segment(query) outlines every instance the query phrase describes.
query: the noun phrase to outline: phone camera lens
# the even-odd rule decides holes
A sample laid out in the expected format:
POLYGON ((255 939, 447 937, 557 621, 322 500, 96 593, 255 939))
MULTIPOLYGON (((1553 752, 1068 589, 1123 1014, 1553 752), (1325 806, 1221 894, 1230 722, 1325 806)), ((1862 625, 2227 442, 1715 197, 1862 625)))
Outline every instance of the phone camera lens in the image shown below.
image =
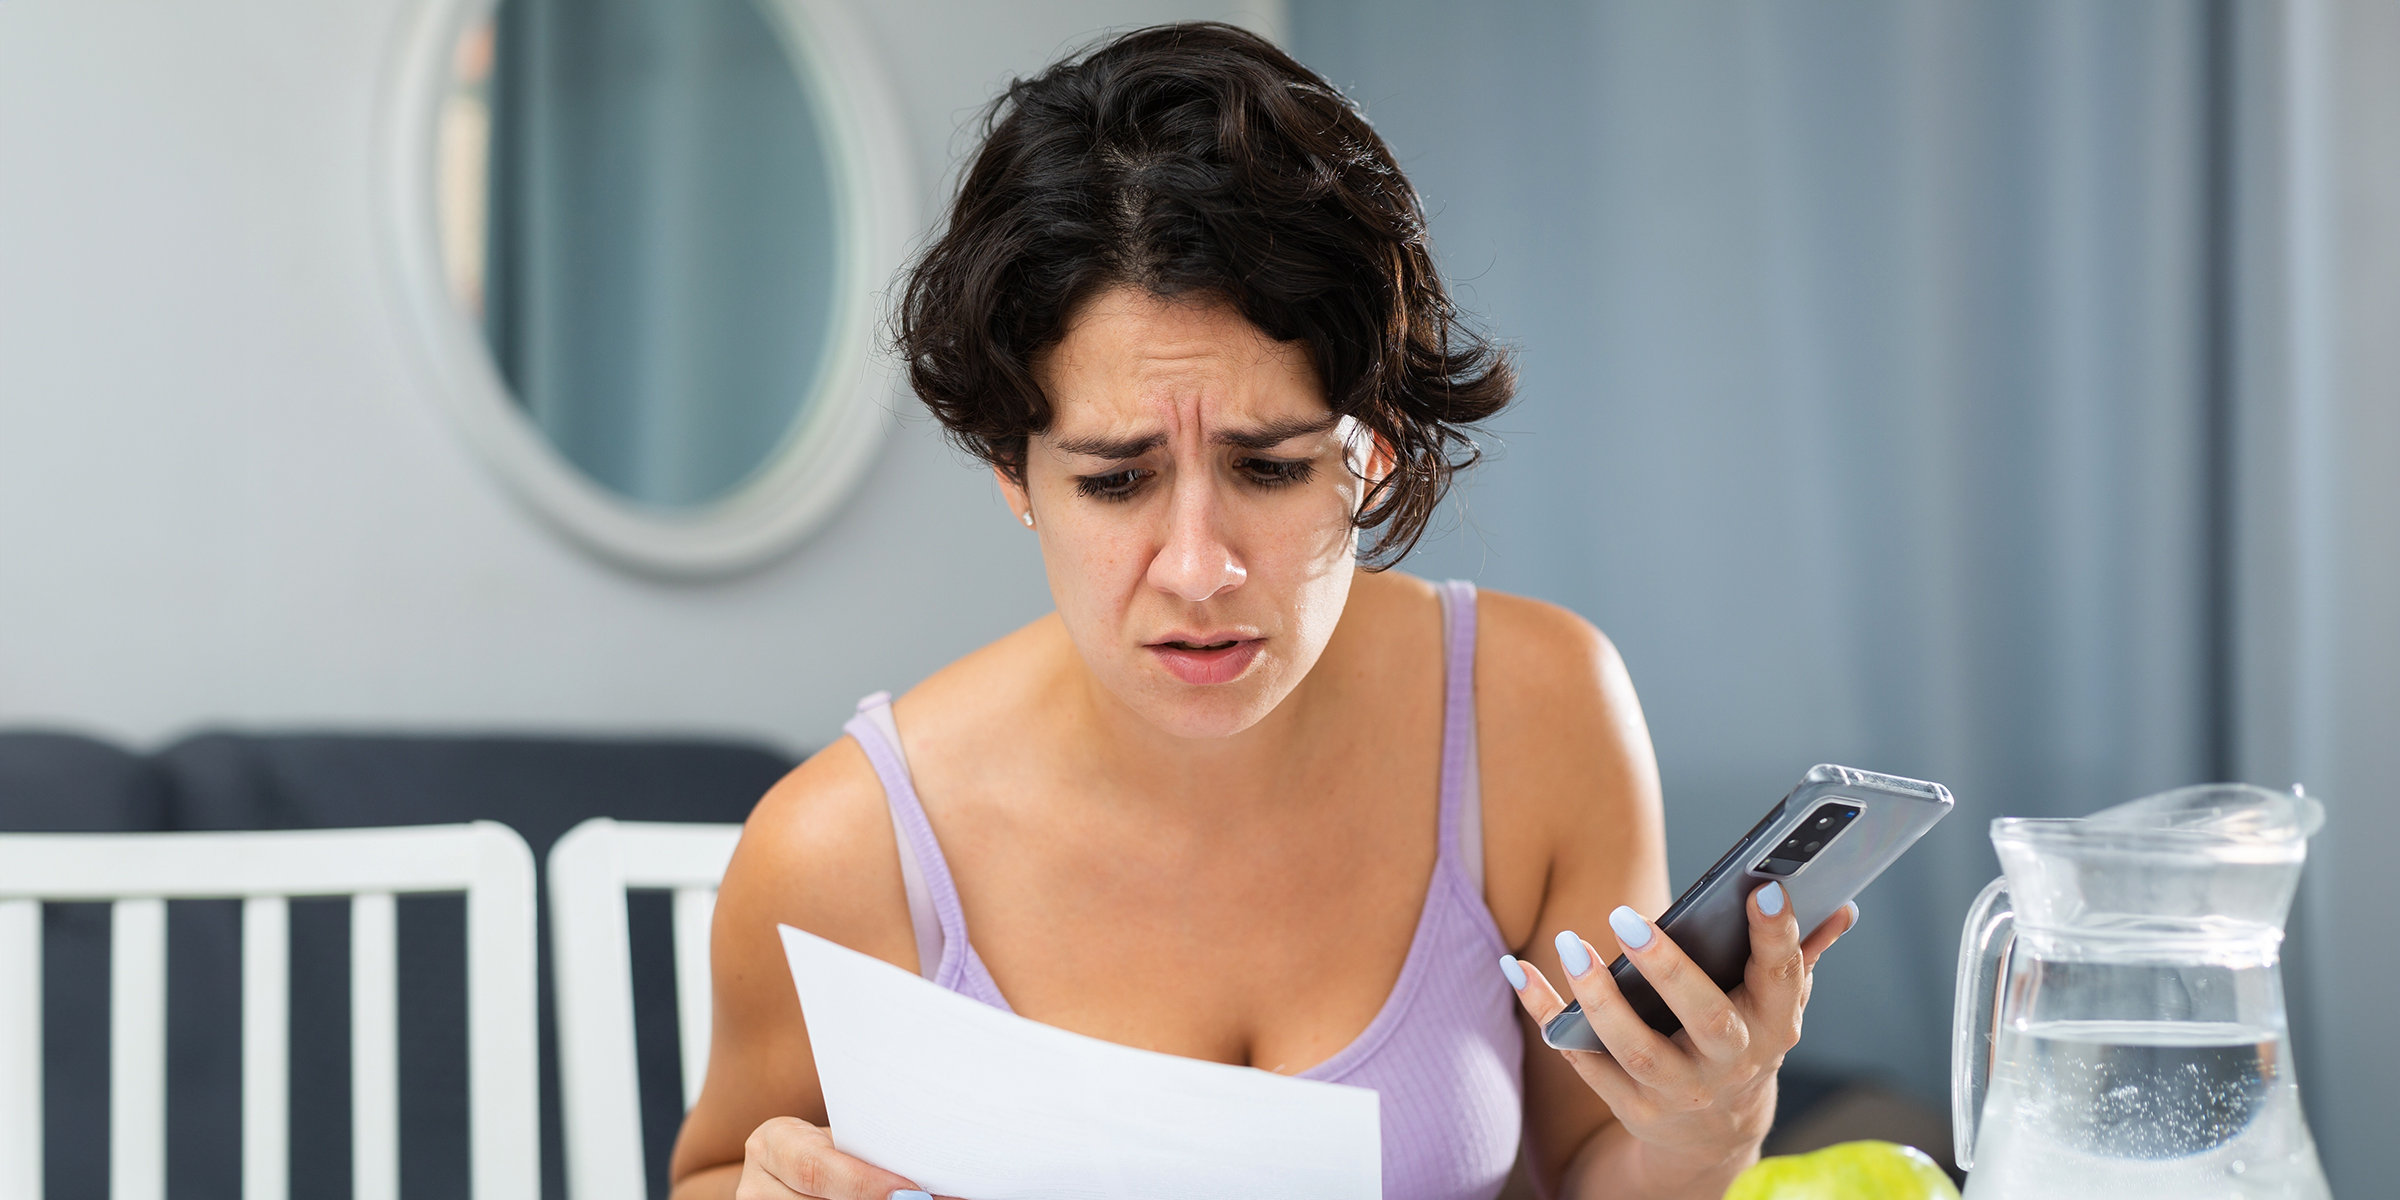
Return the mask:
POLYGON ((1819 818, 1815 823, 1817 829, 1822 830, 1831 827, 1834 823, 1836 818, 1832 816, 1824 816, 1819 818))
POLYGON ((1812 841, 1805 844, 1802 848, 1802 853, 1812 855, 1821 849, 1823 844, 1821 841, 1812 841))

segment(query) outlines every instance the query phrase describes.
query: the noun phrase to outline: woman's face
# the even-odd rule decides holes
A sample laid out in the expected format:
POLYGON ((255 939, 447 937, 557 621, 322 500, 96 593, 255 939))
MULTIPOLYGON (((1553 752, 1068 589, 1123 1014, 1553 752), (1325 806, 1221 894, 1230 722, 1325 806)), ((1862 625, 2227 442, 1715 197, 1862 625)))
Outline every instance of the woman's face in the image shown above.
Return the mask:
POLYGON ((1300 683, 1321 655, 1344 607, 1354 568, 1356 515, 1373 465, 1344 446, 1354 423, 1336 421, 1305 347, 1271 340, 1230 306, 1214 299, 1163 300, 1138 288, 1105 291, 1078 311, 1061 341, 1035 363, 1036 376, 1053 406, 1052 426, 1029 440, 1022 488, 1001 479, 1013 507, 1032 514, 1058 613, 1087 665, 1113 695, 1163 731, 1190 738, 1230 736, 1258 722, 1300 683))

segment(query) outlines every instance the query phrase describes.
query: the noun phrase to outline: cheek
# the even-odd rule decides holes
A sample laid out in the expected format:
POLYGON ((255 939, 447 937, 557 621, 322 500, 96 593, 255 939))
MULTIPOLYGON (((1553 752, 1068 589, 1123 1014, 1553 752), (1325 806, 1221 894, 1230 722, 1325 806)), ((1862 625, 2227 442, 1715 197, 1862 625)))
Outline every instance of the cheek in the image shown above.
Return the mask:
POLYGON ((1155 546, 1146 525, 1129 513, 1101 506, 1077 506, 1070 515, 1040 530, 1040 545, 1053 596, 1062 617, 1078 626, 1122 614, 1131 596, 1142 586, 1155 546))
POLYGON ((1262 574, 1300 584, 1346 570, 1355 559, 1356 533, 1353 523, 1356 491, 1346 473, 1341 481, 1314 484, 1299 495, 1273 497, 1258 505, 1253 516, 1251 568, 1254 581, 1262 574))

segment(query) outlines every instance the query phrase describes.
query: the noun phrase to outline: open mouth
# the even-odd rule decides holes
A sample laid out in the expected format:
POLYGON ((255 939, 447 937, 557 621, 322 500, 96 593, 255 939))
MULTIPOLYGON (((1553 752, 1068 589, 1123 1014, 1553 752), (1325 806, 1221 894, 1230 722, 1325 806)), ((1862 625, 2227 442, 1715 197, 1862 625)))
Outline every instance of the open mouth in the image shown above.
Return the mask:
POLYGON ((1159 665, 1171 675, 1187 684, 1204 686, 1231 682, 1245 673, 1256 656, 1262 643, 1260 639, 1228 638, 1205 640, 1179 638, 1150 643, 1147 648, 1159 665))

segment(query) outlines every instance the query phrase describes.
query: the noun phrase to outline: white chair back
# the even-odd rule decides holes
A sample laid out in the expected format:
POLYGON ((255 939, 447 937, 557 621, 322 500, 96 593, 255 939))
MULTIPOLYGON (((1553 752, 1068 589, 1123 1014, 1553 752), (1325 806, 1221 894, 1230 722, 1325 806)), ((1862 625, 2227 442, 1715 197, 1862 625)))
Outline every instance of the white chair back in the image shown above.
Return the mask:
POLYGON ((534 860, 522 839, 504 824, 324 831, 0 835, 0 1200, 42 1200, 41 902, 111 900, 110 1200, 165 1200, 167 899, 242 899, 242 1200, 286 1200, 289 1180, 289 897, 351 896, 353 1194, 356 1200, 396 1200, 400 1191, 396 894, 457 891, 466 893, 471 1180, 473 1200, 534 1200, 539 1193, 534 860))
POLYGON ((548 879, 567 1182, 570 1200, 646 1200, 646 1164, 643 1146, 626 891, 671 890, 683 1104, 687 1111, 698 1095, 707 1065, 711 1017, 709 939, 717 888, 741 833, 740 825, 629 822, 594 817, 563 835, 550 852, 548 879))

